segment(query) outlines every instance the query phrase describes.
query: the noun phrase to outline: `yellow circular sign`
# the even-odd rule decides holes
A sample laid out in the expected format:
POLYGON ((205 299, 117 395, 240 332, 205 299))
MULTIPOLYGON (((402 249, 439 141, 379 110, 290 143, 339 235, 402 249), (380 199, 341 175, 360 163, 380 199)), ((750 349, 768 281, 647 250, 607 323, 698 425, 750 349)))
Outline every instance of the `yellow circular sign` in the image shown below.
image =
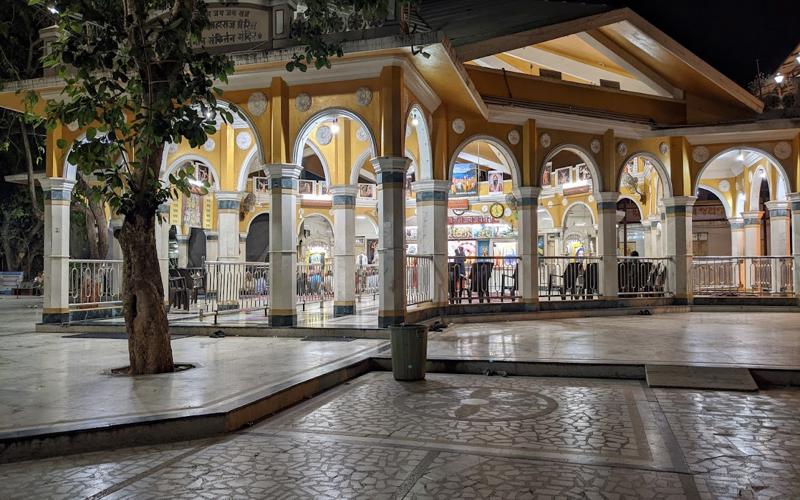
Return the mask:
POLYGON ((490 210, 490 214, 492 217, 497 219, 502 217, 504 213, 504 206, 500 203, 495 203, 491 205, 490 210))

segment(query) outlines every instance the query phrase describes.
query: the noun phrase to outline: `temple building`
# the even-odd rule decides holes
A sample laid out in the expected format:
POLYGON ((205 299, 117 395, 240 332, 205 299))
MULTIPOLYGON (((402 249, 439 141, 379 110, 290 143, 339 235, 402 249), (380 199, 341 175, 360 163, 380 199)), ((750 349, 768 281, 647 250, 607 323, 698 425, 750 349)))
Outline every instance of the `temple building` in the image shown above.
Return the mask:
MULTIPOLYGON (((764 113, 764 103, 631 10, 558 2, 510 2, 502 24, 494 19, 487 2, 469 0, 455 8, 443 2, 423 2, 418 10, 397 7, 385 22, 369 27, 344 18, 344 26, 356 25, 330 69, 287 72, 293 48, 288 28, 297 8, 295 1, 243 0, 234 5, 210 5, 212 20, 249 21, 213 24, 205 45, 231 54, 237 69, 223 87, 225 100, 240 110, 232 124, 222 122, 201 148, 168 143, 163 154, 162 179, 191 165, 198 190, 164 205, 156 233, 163 280, 172 313, 238 314, 276 326, 346 321, 383 327, 447 314, 518 313, 575 308, 752 302, 797 306, 800 261, 800 120, 764 113)), ((70 198, 77 171, 56 143, 82 141, 83 131, 65 124, 48 132, 46 174, 39 180, 46 197, 44 323, 117 315, 120 303, 120 250, 113 244, 107 259, 91 261, 69 255, 70 198)), ((22 110, 20 89, 32 89, 48 99, 58 96, 60 80, 49 74, 0 92, 0 107, 22 110)), ((111 227, 122 223, 112 214, 111 227)))

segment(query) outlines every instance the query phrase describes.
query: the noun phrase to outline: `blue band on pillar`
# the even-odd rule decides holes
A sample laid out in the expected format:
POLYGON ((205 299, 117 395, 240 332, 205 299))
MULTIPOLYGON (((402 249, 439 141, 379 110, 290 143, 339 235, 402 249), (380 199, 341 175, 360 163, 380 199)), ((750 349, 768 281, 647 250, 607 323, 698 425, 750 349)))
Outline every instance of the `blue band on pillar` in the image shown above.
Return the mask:
POLYGON ((218 200, 217 205, 219 210, 238 210, 240 206, 240 202, 236 200, 218 200))
POLYGON ((377 175, 377 181, 379 184, 396 183, 405 184, 406 174, 403 172, 398 172, 390 171, 388 172, 382 172, 377 175))
POLYGON ((297 190, 298 186, 298 182, 297 179, 286 177, 280 178, 270 178, 270 189, 292 189, 297 190))
POLYGON ((47 190, 43 191, 45 200, 60 201, 71 201, 71 190, 47 190))
POLYGON ((416 202, 439 201, 447 201, 447 192, 441 191, 427 190, 429 191, 420 191, 416 192, 416 202))
POLYGON ((350 207, 355 206, 355 196, 338 194, 333 196, 332 201, 332 205, 336 207, 350 207))

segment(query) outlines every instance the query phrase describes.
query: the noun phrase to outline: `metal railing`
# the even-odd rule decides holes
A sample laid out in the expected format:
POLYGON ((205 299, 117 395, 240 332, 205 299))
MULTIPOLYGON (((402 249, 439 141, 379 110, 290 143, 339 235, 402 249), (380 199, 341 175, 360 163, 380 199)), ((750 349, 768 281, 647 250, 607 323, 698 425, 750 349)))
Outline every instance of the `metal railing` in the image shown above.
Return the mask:
POLYGON ((540 300, 573 299, 587 300, 598 299, 600 295, 600 269, 602 258, 594 256, 576 256, 570 257, 538 256, 538 284, 540 300))
POLYGON ((692 282, 694 296, 788 296, 794 294, 793 275, 794 258, 787 256, 743 257, 711 256, 713 257, 694 257, 692 267, 692 282))
POLYGON ((320 302, 321 307, 325 300, 329 300, 333 299, 334 291, 334 268, 332 263, 319 264, 297 263, 297 303, 303 305, 314 302, 320 302))
POLYGON ((355 293, 359 300, 364 296, 372 295, 374 299, 379 292, 379 270, 377 264, 366 264, 362 265, 356 265, 355 272, 355 278, 356 282, 355 287, 355 293))
POLYGON ((421 255, 410 255, 406 257, 406 305, 413 305, 433 301, 433 257, 421 255))
POLYGON ((205 306, 207 311, 216 315, 227 312, 237 312, 264 309, 265 315, 270 303, 269 263, 259 262, 232 262, 206 261, 204 265, 205 277, 205 306))
POLYGON ((520 257, 487 257, 465 256, 448 256, 448 296, 450 304, 461 303, 466 300, 470 303, 475 299, 479 302, 492 302, 513 301, 520 297, 519 275, 520 257))
POLYGON ((670 288, 668 280, 671 258, 628 257, 617 257, 618 265, 618 293, 620 297, 653 296, 666 296, 670 294, 670 288))
POLYGON ((69 259, 69 308, 95 308, 122 305, 122 260, 107 260, 69 259))

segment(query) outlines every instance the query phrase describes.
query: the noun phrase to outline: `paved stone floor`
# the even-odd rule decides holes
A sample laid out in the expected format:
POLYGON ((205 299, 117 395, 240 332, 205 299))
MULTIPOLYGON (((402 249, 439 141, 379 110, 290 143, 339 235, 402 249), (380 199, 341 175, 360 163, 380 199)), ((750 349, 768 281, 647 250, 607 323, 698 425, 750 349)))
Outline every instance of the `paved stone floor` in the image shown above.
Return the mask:
POLYGON ((693 365, 800 368, 800 331, 797 313, 693 312, 660 314, 649 316, 612 316, 546 320, 453 324, 443 334, 432 337, 429 342, 429 358, 535 361, 637 363, 693 365))
POLYGON ((425 382, 398 383, 387 372, 373 372, 240 432, 220 438, 127 449, 0 465, 0 498, 538 498, 797 498, 800 494, 800 391, 780 390, 743 393, 650 389, 640 382, 622 381, 429 374, 425 382))

